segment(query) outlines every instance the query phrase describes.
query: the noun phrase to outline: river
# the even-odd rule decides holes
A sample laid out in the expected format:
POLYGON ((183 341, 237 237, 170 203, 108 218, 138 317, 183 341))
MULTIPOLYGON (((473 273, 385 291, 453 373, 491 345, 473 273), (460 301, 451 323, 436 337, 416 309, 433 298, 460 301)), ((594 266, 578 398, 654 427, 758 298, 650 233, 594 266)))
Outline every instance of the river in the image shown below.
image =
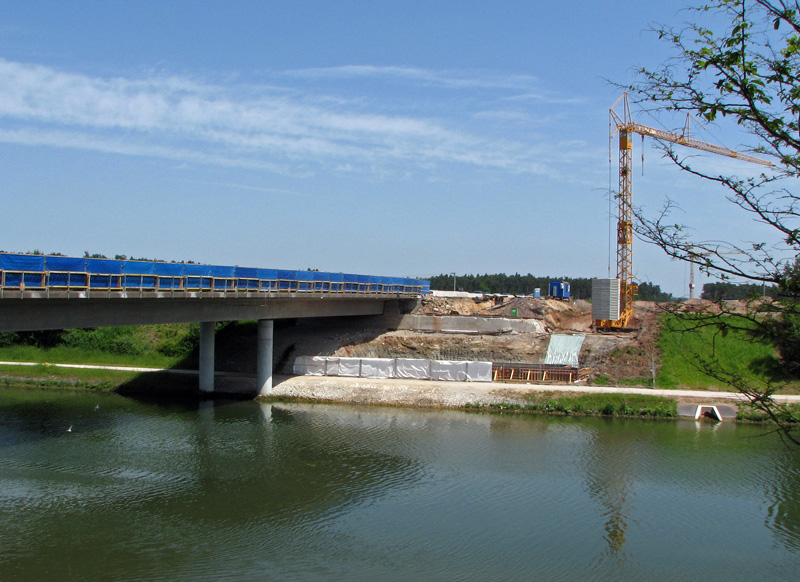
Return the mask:
POLYGON ((800 577, 800 451, 786 447, 774 436, 760 436, 766 428, 728 423, 489 415, 463 412, 299 404, 261 404, 252 401, 148 402, 119 396, 3 389, 0 400, 0 580, 618 580, 788 580, 800 577))

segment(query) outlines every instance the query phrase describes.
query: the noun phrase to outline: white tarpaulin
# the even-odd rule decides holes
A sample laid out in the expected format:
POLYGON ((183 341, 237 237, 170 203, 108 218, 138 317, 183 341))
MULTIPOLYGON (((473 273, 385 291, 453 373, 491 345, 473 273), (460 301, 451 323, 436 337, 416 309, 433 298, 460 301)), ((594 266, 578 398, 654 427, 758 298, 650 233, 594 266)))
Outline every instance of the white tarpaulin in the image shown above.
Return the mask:
POLYGON ((553 334, 551 336, 544 364, 553 364, 579 367, 579 353, 586 335, 580 334, 571 335, 561 334, 553 334))
POLYGON ((446 361, 404 358, 391 359, 387 358, 359 358, 308 356, 298 356, 293 365, 294 373, 300 375, 318 375, 372 378, 394 378, 432 380, 488 382, 492 380, 492 362, 446 361))
POLYGON ((344 357, 340 358, 339 357, 338 376, 359 377, 361 372, 361 358, 349 358, 344 357))
POLYGON ((333 376, 339 376, 339 359, 341 358, 335 357, 326 357, 326 375, 333 376))
POLYGON ((470 361, 465 363, 467 364, 466 377, 467 381, 478 382, 490 382, 492 379, 492 362, 486 362, 470 361))
POLYGON ((293 373, 297 375, 307 375, 307 360, 311 358, 308 356, 300 356, 295 359, 293 367, 293 373))
POLYGON ((467 362, 461 361, 449 361, 431 360, 431 367, 430 380, 460 381, 466 381, 467 375, 467 362))
POLYGON ((430 379, 430 360, 424 359, 398 358, 395 361, 395 378, 420 379, 430 379))
POLYGON ((380 358, 361 358, 361 377, 368 378, 390 378, 394 377, 394 359, 380 358))
POLYGON ((326 358, 322 357, 317 357, 301 356, 296 359, 293 367, 295 374, 306 375, 326 375, 326 358))

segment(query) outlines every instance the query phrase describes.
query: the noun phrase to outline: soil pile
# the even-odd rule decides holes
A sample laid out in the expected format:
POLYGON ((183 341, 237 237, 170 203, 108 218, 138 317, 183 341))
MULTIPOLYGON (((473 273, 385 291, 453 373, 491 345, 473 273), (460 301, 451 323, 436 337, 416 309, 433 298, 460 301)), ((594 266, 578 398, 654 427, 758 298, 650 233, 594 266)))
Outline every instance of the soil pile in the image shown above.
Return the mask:
POLYGON ((528 297, 484 299, 429 297, 423 300, 419 313, 430 315, 531 318, 544 322, 547 333, 511 333, 499 335, 485 335, 419 332, 403 330, 389 331, 367 327, 357 321, 317 322, 299 322, 293 326, 283 326, 275 335, 276 373, 291 373, 291 366, 298 355, 322 355, 346 357, 401 357, 452 360, 476 360, 500 363, 543 363, 552 333, 586 333, 580 356, 580 366, 594 369, 596 374, 606 374, 615 379, 622 373, 621 366, 626 365, 634 378, 644 374, 640 369, 646 362, 648 371, 652 362, 646 356, 648 348, 637 347, 651 344, 656 337, 657 309, 650 303, 637 304, 637 312, 646 329, 638 333, 596 334, 591 332, 591 304, 585 301, 561 301, 553 299, 528 297), (635 346, 626 352, 622 361, 616 355, 629 346, 635 346), (631 352, 641 351, 644 356, 633 358, 631 352))

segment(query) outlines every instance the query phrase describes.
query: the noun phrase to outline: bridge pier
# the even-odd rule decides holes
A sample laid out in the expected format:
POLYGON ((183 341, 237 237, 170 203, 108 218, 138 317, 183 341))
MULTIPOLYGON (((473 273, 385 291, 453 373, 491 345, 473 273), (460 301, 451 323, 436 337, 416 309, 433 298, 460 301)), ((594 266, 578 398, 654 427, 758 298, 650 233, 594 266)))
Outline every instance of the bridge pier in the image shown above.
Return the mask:
POLYGON ((214 370, 215 348, 214 344, 215 338, 215 322, 201 322, 200 327, 199 350, 199 388, 201 392, 214 392, 214 370))
MULTIPOLYGON (((272 319, 259 319, 257 333, 257 394, 262 395, 268 395, 272 393, 273 381, 273 352, 274 324, 272 319)), ((200 322, 199 352, 199 388, 201 392, 210 393, 214 392, 215 360, 215 322, 200 322)))
POLYGON ((257 345, 257 390, 259 395, 268 395, 272 393, 273 383, 273 320, 265 319, 258 320, 257 345))

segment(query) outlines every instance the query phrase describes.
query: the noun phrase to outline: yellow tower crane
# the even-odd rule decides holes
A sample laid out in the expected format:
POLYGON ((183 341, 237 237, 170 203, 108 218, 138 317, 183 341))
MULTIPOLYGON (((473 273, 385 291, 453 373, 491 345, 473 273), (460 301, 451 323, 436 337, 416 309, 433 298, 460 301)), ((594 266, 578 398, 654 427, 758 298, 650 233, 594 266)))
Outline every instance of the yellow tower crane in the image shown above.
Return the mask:
POLYGON ((595 328, 627 328, 633 312, 633 304, 638 287, 633 282, 633 256, 632 252, 633 234, 632 207, 632 133, 652 137, 659 140, 697 149, 766 166, 775 166, 771 162, 726 148, 689 138, 688 117, 682 135, 645 126, 632 121, 627 92, 623 94, 610 109, 610 137, 619 134, 619 176, 617 242, 617 276, 620 286, 620 299, 619 320, 595 320, 595 328), (622 114, 618 114, 614 109, 622 100, 622 114))

